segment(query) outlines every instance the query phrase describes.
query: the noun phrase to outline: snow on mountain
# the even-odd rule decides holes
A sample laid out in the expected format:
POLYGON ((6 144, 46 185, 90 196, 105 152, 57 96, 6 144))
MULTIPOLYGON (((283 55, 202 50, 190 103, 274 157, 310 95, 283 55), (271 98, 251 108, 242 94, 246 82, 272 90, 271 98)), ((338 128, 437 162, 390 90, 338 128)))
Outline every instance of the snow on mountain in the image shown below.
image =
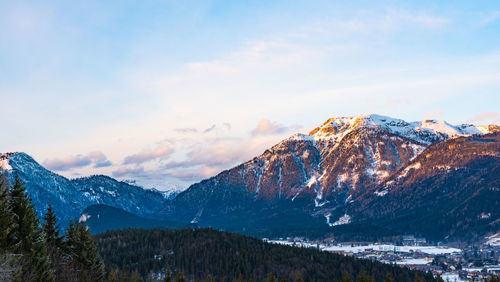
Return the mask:
POLYGON ((187 189, 188 188, 183 186, 169 185, 168 188, 163 189, 165 190, 159 190, 155 188, 151 188, 152 191, 162 194, 165 199, 171 200, 173 199, 179 194, 187 189))
POLYGON ((375 114, 364 114, 364 115, 349 117, 337 117, 331 118, 319 127, 310 132, 315 140, 321 141, 330 140, 339 141, 346 135, 356 129, 361 127, 385 130, 389 132, 427 145, 433 142, 445 139, 476 134, 485 134, 490 132, 489 126, 478 126, 470 124, 464 124, 455 126, 441 120, 430 120, 411 122, 407 122, 403 120, 375 114))
MULTIPOLYGON (((349 117, 331 118, 308 134, 295 134, 266 150, 262 155, 211 178, 193 185, 186 191, 174 199, 173 203, 164 213, 169 214, 181 210, 190 221, 198 213, 207 214, 207 205, 216 206, 224 211, 239 210, 245 201, 289 201, 301 206, 311 214, 326 218, 328 223, 340 221, 345 215, 343 207, 357 201, 359 197, 408 165, 430 145, 436 142, 464 136, 500 131, 498 126, 452 125, 444 121, 435 121, 431 120, 411 122, 379 115, 372 114, 349 117), (237 198, 230 198, 237 194, 237 198)), ((417 164, 408 168, 409 172, 421 169, 417 164)), ((377 196, 383 198, 387 191, 377 191, 377 196)), ((198 217, 201 224, 204 219, 198 217)), ((218 213, 215 209, 210 213, 218 213)))
POLYGON ((487 237, 486 238, 487 242, 485 243, 488 244, 492 246, 500 246, 500 232, 496 232, 498 233, 491 235, 487 237))
POLYGON ((27 193, 30 197, 39 215, 43 215, 48 204, 51 204, 64 226, 70 219, 79 217, 81 212, 88 206, 96 204, 104 204, 122 209, 129 212, 143 216, 154 215, 162 206, 165 201, 164 196, 160 193, 122 182, 106 176, 94 176, 75 179, 71 180, 47 170, 40 165, 26 153, 9 153, 0 155, 2 168, 13 182, 14 175, 18 175, 25 185, 27 193))

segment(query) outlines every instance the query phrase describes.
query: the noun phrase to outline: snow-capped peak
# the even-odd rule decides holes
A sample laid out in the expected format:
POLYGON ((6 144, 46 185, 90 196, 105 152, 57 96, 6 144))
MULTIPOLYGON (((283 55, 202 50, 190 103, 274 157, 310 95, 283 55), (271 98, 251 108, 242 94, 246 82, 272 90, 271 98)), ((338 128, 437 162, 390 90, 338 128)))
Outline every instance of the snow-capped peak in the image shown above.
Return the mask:
POLYGON ((15 152, 13 153, 0 153, 0 170, 12 170, 12 166, 9 163, 9 159, 12 155, 17 154, 19 153, 15 152))
POLYGON ((328 119, 324 124, 309 133, 316 140, 328 140, 339 141, 350 132, 359 128, 368 128, 385 130, 391 133, 405 137, 424 144, 429 144, 435 141, 462 136, 477 134, 482 134, 491 133, 490 126, 478 126, 470 124, 464 124, 456 126, 450 124, 445 121, 439 120, 429 120, 410 122, 385 116, 373 114, 364 114, 359 116, 347 117, 336 117, 328 119))

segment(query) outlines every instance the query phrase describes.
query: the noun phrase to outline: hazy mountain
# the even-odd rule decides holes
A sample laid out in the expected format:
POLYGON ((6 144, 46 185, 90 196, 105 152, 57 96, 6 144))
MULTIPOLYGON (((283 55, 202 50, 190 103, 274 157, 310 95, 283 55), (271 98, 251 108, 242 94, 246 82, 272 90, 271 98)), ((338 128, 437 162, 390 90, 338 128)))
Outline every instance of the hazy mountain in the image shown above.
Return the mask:
POLYGON ((85 208, 95 204, 103 204, 118 208, 142 216, 152 216, 160 210, 166 199, 162 193, 145 189, 122 182, 106 176, 99 175, 71 180, 47 170, 39 164, 31 157, 24 153, 9 153, 0 155, 2 168, 12 181, 16 173, 25 184, 28 195, 32 198, 33 203, 40 216, 45 212, 46 207, 50 202, 65 227, 67 221, 72 218, 78 219, 85 208))

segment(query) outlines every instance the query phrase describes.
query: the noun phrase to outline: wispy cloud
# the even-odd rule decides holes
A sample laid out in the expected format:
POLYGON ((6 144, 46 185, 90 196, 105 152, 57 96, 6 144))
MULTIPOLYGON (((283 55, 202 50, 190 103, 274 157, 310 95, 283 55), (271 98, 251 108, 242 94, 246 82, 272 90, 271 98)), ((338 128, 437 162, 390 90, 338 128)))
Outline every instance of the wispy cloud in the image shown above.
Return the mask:
POLYGON ((128 167, 122 166, 124 167, 120 167, 112 172, 112 175, 115 177, 125 177, 123 176, 130 177, 139 176, 143 174, 144 172, 144 167, 142 166, 128 167))
POLYGON ((213 125, 203 131, 203 133, 209 133, 215 130, 216 129, 216 125, 214 123, 213 125))
POLYGON ((437 118, 443 114, 443 110, 439 109, 435 109, 437 110, 428 111, 424 113, 424 116, 426 120, 436 119, 437 118))
POLYGON ((195 128, 178 128, 173 130, 175 131, 175 132, 183 134, 191 134, 198 133, 198 130, 195 128))
POLYGON ((272 122, 267 119, 261 119, 258 124, 256 128, 249 133, 253 136, 264 135, 281 134, 290 130, 288 127, 278 124, 280 123, 272 122))
POLYGON ((469 119, 468 122, 473 123, 486 123, 499 124, 500 126, 500 113, 496 112, 485 112, 478 114, 469 119))
POLYGON ((57 171, 65 171, 77 168, 85 167, 93 163, 93 168, 98 168, 111 166, 113 164, 107 158, 101 151, 95 151, 85 155, 74 155, 59 159, 49 159, 44 161, 43 164, 46 168, 57 171))
POLYGON ((136 154, 131 155, 124 158, 123 164, 140 164, 154 160, 163 157, 170 155, 173 152, 171 148, 167 146, 163 145, 158 147, 154 150, 150 149, 150 148, 142 150, 142 151, 136 154))

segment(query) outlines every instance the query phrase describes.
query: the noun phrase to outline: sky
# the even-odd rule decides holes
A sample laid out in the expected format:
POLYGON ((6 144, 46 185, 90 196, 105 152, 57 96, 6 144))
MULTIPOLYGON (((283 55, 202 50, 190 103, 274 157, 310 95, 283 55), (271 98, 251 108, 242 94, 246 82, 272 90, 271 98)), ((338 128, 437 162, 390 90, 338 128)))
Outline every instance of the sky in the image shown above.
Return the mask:
POLYGON ((103 173, 121 180, 136 180, 139 185, 161 189, 184 187, 259 155, 267 148, 296 132, 306 133, 331 117, 375 113, 411 121, 430 119, 445 120, 452 123, 500 124, 500 1, 167 1, 0 1, 0 102, 2 121, 1 152, 24 151, 50 170, 71 178, 103 173))

